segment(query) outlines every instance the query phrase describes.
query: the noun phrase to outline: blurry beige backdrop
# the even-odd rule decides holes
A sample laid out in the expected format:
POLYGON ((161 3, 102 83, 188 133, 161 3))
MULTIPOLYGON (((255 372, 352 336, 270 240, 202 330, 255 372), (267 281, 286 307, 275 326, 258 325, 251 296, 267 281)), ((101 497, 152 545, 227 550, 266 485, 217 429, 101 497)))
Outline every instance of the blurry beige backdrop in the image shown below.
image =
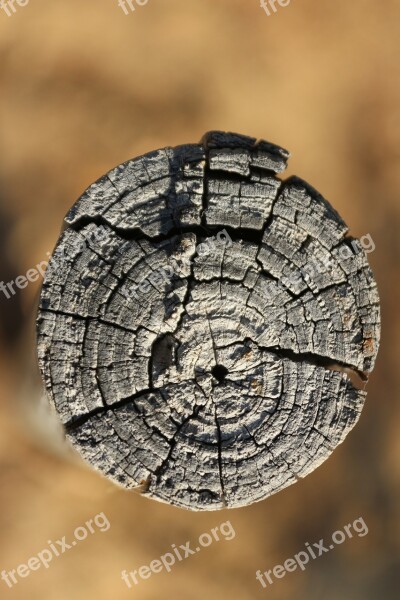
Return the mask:
POLYGON ((10 589, 0 579, 0 597, 36 600, 83 600, 183 598, 190 600, 209 598, 296 600, 396 600, 400 595, 400 513, 399 298, 400 82, 399 78, 400 2, 396 0, 293 0, 268 18, 257 0, 153 0, 126 16, 115 0, 32 0, 10 17, 0 10, 0 280, 9 281, 44 259, 55 243, 66 211, 88 185, 119 162, 159 147, 197 141, 210 128, 236 131, 281 144, 293 153, 288 170, 309 181, 336 207, 357 237, 370 232, 377 246, 370 258, 382 298, 383 336, 377 367, 371 378, 366 406, 358 426, 327 462, 306 479, 263 502, 244 509, 200 514, 173 508, 117 489, 79 462, 65 458, 49 434, 44 412, 38 406, 40 390, 34 371, 33 317, 40 284, 32 284, 7 301, 1 294, 0 451, 0 569, 12 570, 45 547, 48 541, 71 535, 73 529, 103 510, 111 524, 110 531, 94 535, 10 589), (264 590, 255 579, 256 569, 267 570, 301 550, 304 544, 329 535, 361 516, 369 526, 368 536, 352 539, 310 564, 305 572, 293 572, 264 590), (237 534, 233 541, 215 544, 175 566, 171 573, 159 573, 130 591, 120 578, 121 569, 133 570, 191 539, 229 519, 237 534))

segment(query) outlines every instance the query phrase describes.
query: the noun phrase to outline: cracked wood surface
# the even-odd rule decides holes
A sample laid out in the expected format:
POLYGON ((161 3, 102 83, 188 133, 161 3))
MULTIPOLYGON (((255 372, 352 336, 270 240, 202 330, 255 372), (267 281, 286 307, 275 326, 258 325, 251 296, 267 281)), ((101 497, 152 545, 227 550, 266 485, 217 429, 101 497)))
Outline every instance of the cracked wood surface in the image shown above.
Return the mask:
POLYGON ((365 379, 375 364, 380 332, 379 300, 376 285, 360 242, 348 236, 348 228, 330 204, 300 177, 281 180, 278 176, 285 168, 289 153, 276 145, 239 135, 210 131, 200 143, 158 150, 120 165, 89 187, 69 212, 42 287, 37 323, 39 364, 47 392, 66 429, 68 439, 92 466, 127 489, 141 485, 142 494, 195 511, 243 506, 265 498, 311 473, 341 443, 360 417, 366 393, 354 385, 348 373, 356 373, 365 379), (214 244, 210 253, 199 252, 199 244, 216 237, 223 229, 225 243, 214 244))

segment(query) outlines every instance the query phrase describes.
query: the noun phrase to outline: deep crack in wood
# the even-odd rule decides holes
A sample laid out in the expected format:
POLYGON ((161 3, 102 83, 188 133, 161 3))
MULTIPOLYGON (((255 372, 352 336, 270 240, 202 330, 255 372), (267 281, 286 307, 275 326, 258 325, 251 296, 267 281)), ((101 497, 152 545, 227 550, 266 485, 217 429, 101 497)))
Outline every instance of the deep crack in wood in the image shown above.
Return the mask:
POLYGON ((341 443, 360 417, 366 393, 353 384, 347 372, 367 375, 374 366, 380 334, 379 300, 376 285, 361 244, 348 236, 348 228, 330 204, 308 184, 295 176, 283 181, 276 176, 285 169, 288 152, 270 143, 235 134, 209 132, 199 144, 160 149, 120 165, 89 187, 69 212, 43 284, 37 322, 39 363, 46 389, 66 429, 67 436, 83 457, 103 474, 129 489, 141 485, 145 495, 194 511, 243 506, 265 498, 311 473, 341 443), (199 244, 221 237, 209 253, 200 252, 199 244))

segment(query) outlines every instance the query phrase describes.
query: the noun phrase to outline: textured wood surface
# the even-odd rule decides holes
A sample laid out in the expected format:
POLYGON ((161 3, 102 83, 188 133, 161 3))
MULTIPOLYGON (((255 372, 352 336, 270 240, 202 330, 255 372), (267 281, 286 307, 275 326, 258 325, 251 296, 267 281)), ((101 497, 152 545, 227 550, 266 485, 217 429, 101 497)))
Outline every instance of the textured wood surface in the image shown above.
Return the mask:
POLYGON ((346 372, 355 373, 365 380, 374 365, 379 341, 379 300, 374 280, 361 244, 348 236, 348 228, 333 208, 310 186, 296 176, 283 181, 277 175, 285 169, 288 152, 274 145, 235 134, 209 132, 199 144, 161 149, 118 166, 88 188, 66 216, 66 227, 57 245, 43 285, 37 322, 39 364, 48 393, 66 429, 68 438, 86 460, 106 476, 129 488, 141 485, 144 495, 197 511, 242 506, 265 498, 304 477, 322 463, 355 425, 363 406, 366 393, 355 386, 346 372))

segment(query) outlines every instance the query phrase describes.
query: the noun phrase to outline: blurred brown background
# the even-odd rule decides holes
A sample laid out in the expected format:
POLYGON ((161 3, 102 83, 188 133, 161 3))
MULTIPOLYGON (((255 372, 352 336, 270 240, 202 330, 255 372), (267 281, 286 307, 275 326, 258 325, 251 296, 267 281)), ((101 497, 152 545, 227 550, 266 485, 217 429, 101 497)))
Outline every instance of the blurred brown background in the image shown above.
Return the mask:
POLYGON ((66 211, 91 182, 120 162, 159 147, 197 141, 207 129, 235 131, 276 142, 292 151, 289 171, 309 181, 336 207, 357 237, 370 232, 377 246, 369 258, 379 284, 383 316, 383 338, 377 366, 368 386, 369 394, 359 425, 330 459, 308 478, 267 500, 244 509, 200 514, 177 509, 116 489, 80 463, 66 458, 51 435, 45 411, 39 406, 40 388, 34 373, 33 317, 40 283, 31 284, 7 301, 1 294, 0 453, 0 569, 12 570, 45 547, 48 541, 71 535, 73 529, 103 510, 112 525, 109 531, 91 536, 78 546, 9 589, 0 579, 0 598, 75 600, 180 597, 190 600, 209 598, 296 600, 393 600, 400 597, 400 557, 399 294, 400 84, 398 68, 400 1, 297 0, 268 18, 257 0, 153 0, 126 16, 114 0, 32 1, 10 17, 0 10, 0 227, 1 278, 6 283, 48 257, 56 241, 66 211), (121 569, 134 570, 168 551, 171 545, 192 540, 229 519, 237 533, 233 541, 214 544, 175 566, 172 572, 155 575, 130 591, 120 578, 121 569), (304 543, 326 537, 361 516, 370 528, 367 536, 350 540, 307 566, 306 572, 293 572, 264 590, 256 580, 254 571, 271 569, 302 549, 304 543))

